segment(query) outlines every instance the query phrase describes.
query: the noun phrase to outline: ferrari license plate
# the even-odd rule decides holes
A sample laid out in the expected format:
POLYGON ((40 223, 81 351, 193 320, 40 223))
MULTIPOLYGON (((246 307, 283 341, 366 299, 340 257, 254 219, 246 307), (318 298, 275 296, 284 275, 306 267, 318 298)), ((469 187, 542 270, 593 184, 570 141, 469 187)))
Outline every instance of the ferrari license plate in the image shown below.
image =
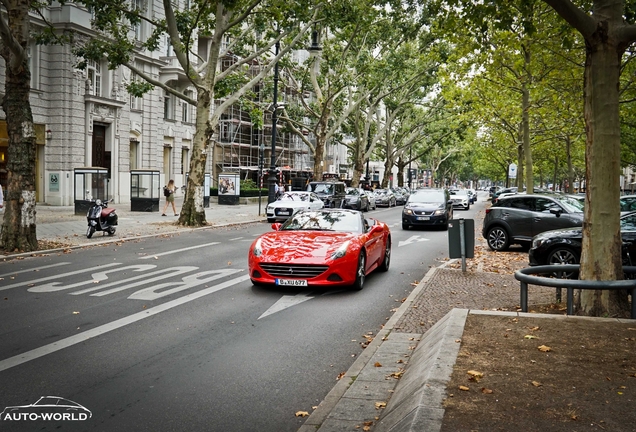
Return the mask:
POLYGON ((428 216, 423 216, 421 217, 417 217, 417 220, 426 221, 430 220, 430 217, 428 216))
POLYGON ((307 280, 297 279, 276 279, 276 285, 285 286, 307 286, 307 280))

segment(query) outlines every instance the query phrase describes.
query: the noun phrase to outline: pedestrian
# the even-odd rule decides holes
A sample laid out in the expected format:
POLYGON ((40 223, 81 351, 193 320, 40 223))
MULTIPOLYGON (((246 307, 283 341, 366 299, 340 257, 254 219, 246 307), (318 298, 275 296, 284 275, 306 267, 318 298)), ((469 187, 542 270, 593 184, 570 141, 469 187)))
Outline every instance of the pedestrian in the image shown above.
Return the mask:
POLYGON ((280 197, 281 193, 281 189, 278 183, 275 183, 275 196, 277 200, 280 197))
POLYGON ((1 184, 0 185, 0 209, 4 208, 3 207, 3 192, 1 184))
POLYGON ((166 216, 165 212, 171 203, 173 210, 175 216, 180 215, 176 211, 174 200, 174 194, 176 190, 176 187, 172 178, 170 180, 167 186, 164 186, 164 195, 166 199, 165 205, 161 216, 166 216))

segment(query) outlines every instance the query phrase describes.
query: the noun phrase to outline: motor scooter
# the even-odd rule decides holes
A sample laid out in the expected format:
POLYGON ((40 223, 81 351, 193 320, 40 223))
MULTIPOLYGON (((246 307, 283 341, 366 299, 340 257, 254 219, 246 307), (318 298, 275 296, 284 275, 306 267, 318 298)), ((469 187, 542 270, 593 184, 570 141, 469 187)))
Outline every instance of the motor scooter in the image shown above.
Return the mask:
POLYGON ((88 226, 86 236, 90 239, 95 231, 102 231, 106 233, 110 236, 114 235, 116 230, 115 225, 118 225, 118 217, 114 208, 107 208, 108 200, 102 201, 100 199, 92 200, 92 204, 87 213, 87 218, 88 226))

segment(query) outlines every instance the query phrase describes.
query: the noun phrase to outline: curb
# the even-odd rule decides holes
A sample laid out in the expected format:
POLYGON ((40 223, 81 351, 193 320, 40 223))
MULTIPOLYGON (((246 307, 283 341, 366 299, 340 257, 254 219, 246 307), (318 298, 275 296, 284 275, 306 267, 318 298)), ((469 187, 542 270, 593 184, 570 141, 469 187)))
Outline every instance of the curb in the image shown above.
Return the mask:
POLYGON ((324 399, 312 413, 298 430, 298 432, 314 432, 318 430, 351 385, 351 378, 357 376, 369 362, 381 345, 388 337, 396 324, 412 305, 419 294, 424 287, 432 277, 438 268, 442 268, 454 260, 442 264, 440 267, 433 267, 429 270, 403 303, 377 334, 373 340, 364 350, 324 399))

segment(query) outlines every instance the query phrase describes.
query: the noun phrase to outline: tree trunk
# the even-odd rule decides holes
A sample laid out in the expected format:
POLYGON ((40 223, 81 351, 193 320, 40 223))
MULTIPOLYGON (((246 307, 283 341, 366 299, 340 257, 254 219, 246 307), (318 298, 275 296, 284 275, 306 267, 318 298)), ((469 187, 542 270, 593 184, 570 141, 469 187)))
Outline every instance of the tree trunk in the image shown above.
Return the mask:
POLYGON ((404 187, 404 170, 406 166, 406 161, 405 161, 400 157, 398 160, 396 166, 397 164, 398 171, 397 173, 398 187, 404 187))
POLYGON ((192 156, 190 161, 189 174, 183 206, 181 209, 178 224, 188 226, 201 226, 207 224, 204 208, 204 177, 207 158, 207 148, 213 134, 213 127, 210 123, 210 115, 211 97, 209 92, 199 88, 197 103, 197 117, 196 122, 197 126, 193 140, 192 156))
MULTIPOLYGON (((586 147, 586 192, 584 212, 583 236, 580 277, 584 280, 599 280, 606 281, 622 279, 621 240, 619 218, 620 213, 619 202, 620 144, 619 99, 618 86, 620 71, 620 61, 623 50, 610 40, 602 25, 598 25, 596 33, 586 44, 585 87, 585 117, 587 134, 586 147)), ((582 290, 579 299, 579 314, 595 316, 612 316, 624 314, 627 310, 627 293, 612 290, 596 291, 582 290)))
POLYGON ((566 139, 566 154, 568 170, 567 176, 568 182, 568 187, 567 192, 571 194, 574 193, 574 175, 572 159, 571 152, 571 140, 569 136, 566 139))
MULTIPOLYGON (((522 87, 522 126, 523 142, 525 170, 525 185, 527 194, 532 194, 534 186, 533 162, 530 144, 530 130, 529 121, 530 99, 530 92, 528 86, 531 79, 532 79, 529 72, 527 72, 522 87)), ((529 70, 530 52, 528 48, 524 49, 526 70, 529 70)))
MULTIPOLYGON (((21 56, 10 50, 5 43, 1 52, 6 64, 5 95, 2 106, 6 115, 7 129, 9 139, 7 168, 8 172, 7 189, 4 193, 4 204, 5 212, 2 229, 2 245, 6 251, 31 251, 37 249, 36 223, 35 164, 35 134, 29 97, 31 76, 28 64, 28 58, 23 51, 21 56)), ((19 2, 8 11, 10 32, 24 51, 28 45, 28 28, 29 24, 28 9, 29 2, 19 2)))

